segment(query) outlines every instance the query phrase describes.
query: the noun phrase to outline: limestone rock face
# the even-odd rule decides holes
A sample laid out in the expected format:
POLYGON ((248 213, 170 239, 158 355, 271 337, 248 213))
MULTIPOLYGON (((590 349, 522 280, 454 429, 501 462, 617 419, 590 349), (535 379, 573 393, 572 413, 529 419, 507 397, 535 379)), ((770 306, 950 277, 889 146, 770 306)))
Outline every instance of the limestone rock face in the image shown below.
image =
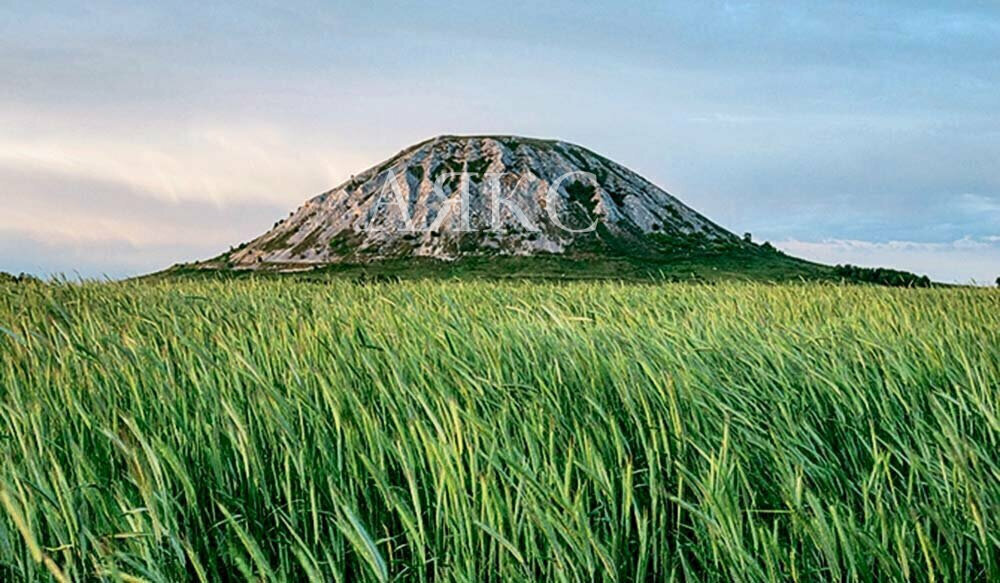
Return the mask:
POLYGON ((469 255, 599 254, 609 252, 644 255, 669 252, 671 245, 742 245, 740 240, 634 172, 584 148, 569 143, 508 136, 440 137, 412 146, 391 159, 310 200, 268 232, 229 255, 230 264, 243 269, 302 266, 347 262, 367 262, 411 256, 450 260, 469 255))

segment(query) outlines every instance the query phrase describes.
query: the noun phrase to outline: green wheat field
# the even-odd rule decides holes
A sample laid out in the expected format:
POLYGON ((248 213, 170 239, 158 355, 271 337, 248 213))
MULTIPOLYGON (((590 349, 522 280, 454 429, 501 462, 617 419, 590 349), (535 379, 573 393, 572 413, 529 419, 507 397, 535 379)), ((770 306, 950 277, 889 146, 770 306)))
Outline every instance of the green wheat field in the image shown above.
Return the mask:
POLYGON ((829 284, 664 284, 425 281, 364 285, 342 280, 322 283, 249 280, 0 285, 0 581, 469 581, 1000 581, 1000 291, 984 289, 895 289, 829 284))

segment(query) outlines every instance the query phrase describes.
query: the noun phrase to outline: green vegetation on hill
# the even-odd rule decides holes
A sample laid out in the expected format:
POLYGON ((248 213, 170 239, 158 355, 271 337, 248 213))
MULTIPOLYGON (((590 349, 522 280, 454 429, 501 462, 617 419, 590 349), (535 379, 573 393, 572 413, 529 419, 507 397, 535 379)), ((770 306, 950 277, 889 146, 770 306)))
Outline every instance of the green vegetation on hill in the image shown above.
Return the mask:
POLYGON ((817 283, 774 285, 743 283, 635 285, 621 282, 416 281, 364 286, 335 278, 326 284, 254 280, 0 286, 0 581, 747 581, 1000 580, 1000 458, 1000 291, 989 289, 897 289, 817 283))
MULTIPOLYGON (((830 267, 789 256, 766 243, 759 246, 723 241, 709 242, 695 235, 683 237, 666 233, 658 233, 646 238, 644 243, 653 245, 644 257, 635 256, 637 245, 627 249, 628 242, 618 239, 594 239, 592 243, 578 243, 573 255, 542 254, 533 256, 515 256, 471 254, 452 261, 407 256, 376 261, 318 265, 300 264, 268 264, 257 270, 232 270, 224 256, 204 264, 185 264, 142 278, 149 280, 256 279, 282 278, 314 281, 319 280, 369 278, 397 279, 576 280, 613 280, 643 282, 700 282, 749 281, 778 283, 804 281, 862 283, 901 287, 926 287, 933 285, 927 277, 895 270, 858 268, 851 266, 830 267)), ((346 249, 352 244, 349 238, 334 240, 333 244, 346 249)), ((475 249, 479 243, 471 234, 467 246, 475 249)))
POLYGON ((260 271, 205 268, 195 265, 179 266, 145 278, 155 280, 218 279, 269 279, 322 280, 351 279, 363 276, 384 276, 402 279, 545 280, 613 280, 649 282, 682 281, 718 282, 730 280, 747 281, 763 281, 836 280, 829 268, 768 253, 726 254, 711 255, 679 253, 669 260, 654 262, 625 257, 539 255, 529 257, 470 255, 451 262, 425 258, 404 257, 370 262, 321 265, 282 264, 260 271))

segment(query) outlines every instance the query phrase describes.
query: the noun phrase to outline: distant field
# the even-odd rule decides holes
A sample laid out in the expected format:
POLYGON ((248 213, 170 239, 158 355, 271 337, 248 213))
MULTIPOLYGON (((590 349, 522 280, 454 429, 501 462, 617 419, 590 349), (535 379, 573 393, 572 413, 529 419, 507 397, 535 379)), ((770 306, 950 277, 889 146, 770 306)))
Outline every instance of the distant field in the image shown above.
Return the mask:
POLYGON ((1000 581, 1000 291, 980 289, 897 289, 821 284, 662 284, 421 281, 361 286, 346 280, 320 283, 248 280, 68 285, 0 285, 0 581, 662 581, 865 580, 1000 581))

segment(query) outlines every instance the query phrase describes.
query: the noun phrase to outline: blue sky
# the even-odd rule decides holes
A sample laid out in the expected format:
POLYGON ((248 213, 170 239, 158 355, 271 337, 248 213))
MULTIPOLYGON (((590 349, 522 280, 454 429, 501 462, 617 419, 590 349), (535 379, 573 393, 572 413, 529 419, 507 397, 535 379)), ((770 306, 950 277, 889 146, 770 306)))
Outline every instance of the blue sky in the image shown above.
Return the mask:
POLYGON ((992 281, 1000 272, 1000 5, 990 2, 547 2, 376 2, 352 3, 216 2, 209 8, 193 2, 14 2, 0 9, 0 270, 121 277, 215 254, 264 230, 308 197, 424 138, 439 134, 497 133, 559 138, 589 147, 641 173, 725 227, 817 260, 900 267, 950 281, 992 281))

